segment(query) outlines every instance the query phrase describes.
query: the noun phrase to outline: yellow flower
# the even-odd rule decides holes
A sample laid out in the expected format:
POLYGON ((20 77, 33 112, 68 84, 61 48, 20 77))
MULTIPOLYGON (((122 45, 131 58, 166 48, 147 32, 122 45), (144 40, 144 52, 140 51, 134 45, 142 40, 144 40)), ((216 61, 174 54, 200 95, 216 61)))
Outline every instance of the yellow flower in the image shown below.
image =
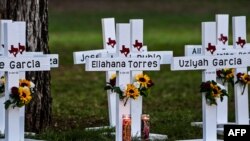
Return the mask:
POLYGON ((226 79, 233 78, 234 76, 234 69, 223 69, 227 72, 228 71, 230 71, 230 73, 226 74, 226 79))
POLYGON ((30 88, 26 87, 19 87, 19 95, 20 101, 24 104, 28 104, 32 98, 31 95, 30 88))
POLYGON ((137 74, 139 75, 136 75, 135 79, 140 83, 142 87, 146 87, 147 89, 147 85, 150 80, 149 75, 148 77, 145 73, 145 75, 141 74, 137 74))
POLYGON ((215 97, 219 97, 222 93, 222 91, 218 86, 214 85, 212 91, 212 96, 215 97))
POLYGON ((116 84, 116 74, 115 73, 111 75, 110 82, 109 82, 112 87, 114 87, 116 84))
POLYGON ((125 95, 126 97, 130 97, 134 99, 137 99, 139 96, 139 92, 137 88, 132 84, 127 84, 127 89, 125 91, 125 95))
POLYGON ((116 73, 113 73, 111 76, 110 80, 111 78, 111 80, 116 79, 116 73))
POLYGON ((5 83, 5 78, 3 77, 1 77, 0 81, 0 85, 4 85, 5 83))
POLYGON ((20 79, 19 82, 19 86, 23 87, 27 86, 29 89, 31 86, 31 85, 30 81, 24 79, 20 79))
POLYGON ((242 81, 246 84, 248 83, 249 85, 250 81, 250 78, 248 74, 246 73, 245 73, 240 77, 242 77, 242 81))

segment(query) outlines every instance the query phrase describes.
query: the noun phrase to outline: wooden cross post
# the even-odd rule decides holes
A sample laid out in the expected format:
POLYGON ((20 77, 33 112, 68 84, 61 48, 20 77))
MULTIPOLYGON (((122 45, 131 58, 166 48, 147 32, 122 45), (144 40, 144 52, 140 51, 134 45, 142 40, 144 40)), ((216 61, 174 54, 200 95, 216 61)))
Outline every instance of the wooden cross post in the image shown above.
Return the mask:
MULTIPOLYGON (((245 124, 249 125, 249 113, 248 94, 248 88, 247 84, 245 90, 242 94, 243 89, 243 85, 242 87, 239 83, 237 85, 236 83, 234 88, 235 102, 236 120, 236 124, 245 124)), ((241 51, 246 51, 248 52, 244 54, 250 54, 250 46, 249 44, 245 44, 247 43, 246 39, 246 17, 244 16, 241 16, 237 17, 233 17, 233 22, 232 20, 233 26, 233 45, 234 49, 241 51)), ((240 68, 236 68, 234 77, 236 82, 237 79, 237 73, 247 73, 247 67, 242 67, 240 68)))
MULTIPOLYGON (((229 16, 225 14, 220 14, 216 15, 216 44, 214 45, 209 44, 211 49, 209 50, 211 55, 228 55, 227 50, 230 50, 230 47, 233 47, 228 45, 228 41, 229 35, 228 37, 229 16), (212 49, 211 46, 215 46, 215 50, 212 49)), ((217 110, 217 124, 219 125, 223 125, 227 123, 228 123, 228 99, 225 95, 223 101, 218 101, 217 110)), ((201 56, 202 54, 202 47, 199 45, 186 45, 185 48, 185 55, 188 56, 201 56)), ((195 122, 191 124, 201 126, 202 124, 202 122, 195 122)), ((216 80, 219 84, 223 85, 222 81, 221 80, 217 78, 216 80)), ((225 82, 224 86, 227 91, 228 89, 227 82, 226 84, 225 82)))
MULTIPOLYGON (((5 122, 5 111, 4 104, 5 100, 4 93, 1 94, 0 92, 0 134, 4 134, 5 122)), ((0 23, 0 47, 1 45, 0 50, 0 57, 3 57, 4 55, 4 39, 3 37, 4 33, 3 28, 4 30, 3 25, 5 23, 9 23, 12 21, 10 20, 1 20, 0 23)), ((0 70, 0 77, 4 76, 4 72, 1 72, 0 70)))
MULTIPOLYGON (((5 89, 5 100, 9 99, 10 89, 14 86, 18 87, 19 85, 19 73, 25 71, 41 71, 46 70, 46 71, 50 70, 50 60, 49 56, 43 56, 41 55, 33 57, 29 56, 23 55, 22 54, 25 49, 20 47, 21 45, 18 33, 20 26, 20 23, 5 23, 4 26, 4 57, 1 57, 0 66, 0 71, 4 71, 5 73, 6 82, 5 89)), ((22 135, 20 134, 23 134, 24 130, 21 130, 25 127, 20 127, 20 108, 14 107, 16 108, 8 108, 6 111, 5 116, 6 114, 5 123, 5 140, 7 141, 24 140, 22 135)), ((21 26, 25 28, 25 24, 22 24, 21 26)))
MULTIPOLYGON (((25 50, 22 52, 22 56, 29 57, 42 56, 46 56, 50 58, 50 68, 57 68, 59 64, 59 61, 58 54, 44 54, 41 52, 26 52, 26 50, 25 50)), ((18 26, 17 28, 18 40, 21 46, 22 45, 23 45, 25 49, 26 40, 26 23, 24 22, 13 22, 18 26)), ((24 106, 20 108, 20 129, 21 141, 24 141, 25 125, 25 106, 24 106)), ((26 79, 26 72, 24 71, 20 72, 19 73, 19 78, 22 79, 26 79)))
MULTIPOLYGON (((115 27, 115 22, 114 18, 105 18, 103 19, 102 20, 102 25, 103 41, 103 45, 104 49, 87 51, 74 52, 73 54, 74 60, 74 64, 85 64, 87 58, 98 58, 100 53, 115 53, 117 44, 116 42, 115 27)), ((109 89, 107 92, 108 100, 109 118, 110 126, 115 126, 116 107, 115 101, 116 99, 116 94, 112 93, 109 89)), ((117 72, 113 71, 107 71, 106 74, 106 81, 108 82, 112 75, 113 74, 117 72)))
MULTIPOLYGON (((130 24, 131 34, 130 39, 131 37, 130 45, 132 54, 133 53, 140 53, 143 46, 143 20, 130 20, 130 24)), ((135 100, 131 100, 131 116, 132 122, 131 120, 132 125, 131 130, 132 128, 132 136, 138 136, 140 137, 141 124, 142 106, 142 96, 140 96, 135 100)), ((144 73, 141 71, 133 71, 132 73, 131 71, 132 79, 135 78, 136 75, 139 74, 144 73)))
MULTIPOLYGON (((216 50, 220 51, 218 52, 223 52, 231 47, 229 45, 228 47, 229 33, 229 15, 216 15, 216 50)), ((217 124, 221 124, 223 125, 228 123, 228 98, 229 97, 225 96, 223 97, 223 101, 218 100, 217 105, 217 124)), ((216 76, 216 80, 218 83, 224 86, 224 89, 228 91, 228 83, 226 83, 223 85, 223 83, 220 78, 219 80, 216 76)))
MULTIPOLYGON (((137 58, 129 58, 128 59, 131 48, 130 49, 131 41, 130 24, 117 24, 116 30, 117 32, 117 39, 118 41, 116 54, 117 52, 118 56, 114 56, 113 58, 107 57, 109 58, 98 58, 94 59, 89 57, 86 63, 86 71, 116 71, 117 73, 117 78, 116 85, 119 86, 125 86, 130 83, 132 82, 131 73, 131 71, 154 70, 159 70, 160 66, 159 59, 137 58)), ((117 107, 116 112, 116 141, 122 141, 122 115, 125 114, 131 114, 130 107, 130 100, 128 100, 126 105, 124 107, 124 101, 121 101, 117 95, 116 100, 117 107)))
MULTIPOLYGON (((131 57, 140 58, 157 58, 160 60, 160 64, 171 64, 171 60, 173 56, 173 52, 171 51, 147 51, 147 47, 143 45, 143 20, 141 19, 132 19, 131 21, 130 19, 131 31, 131 41, 130 45, 131 49, 131 57)), ((136 100, 131 100, 131 107, 132 127, 132 136, 137 137, 135 136, 140 137, 141 123, 142 107, 143 100, 142 96, 138 96, 140 97, 136 100)), ((138 74, 144 73, 141 71, 132 71, 132 78, 136 78, 134 77, 138 74)), ((160 135, 156 135, 156 137, 160 137, 160 135)), ((166 138, 166 136, 161 136, 164 138, 166 138)))
MULTIPOLYGON (((206 100, 205 94, 203 92, 202 96, 202 100, 203 122, 203 137, 204 141, 216 141, 217 139, 217 110, 215 105, 209 105, 206 100)), ((210 53, 206 51, 206 49, 207 45, 212 44, 216 44, 216 41, 214 37, 216 36, 215 32, 215 27, 216 27, 214 22, 207 22, 203 23, 202 24, 202 48, 205 56, 206 55, 210 55, 210 53)), ((216 69, 215 69, 211 67, 211 68, 208 69, 203 71, 202 74, 202 81, 204 82, 214 80, 216 81, 216 69)))

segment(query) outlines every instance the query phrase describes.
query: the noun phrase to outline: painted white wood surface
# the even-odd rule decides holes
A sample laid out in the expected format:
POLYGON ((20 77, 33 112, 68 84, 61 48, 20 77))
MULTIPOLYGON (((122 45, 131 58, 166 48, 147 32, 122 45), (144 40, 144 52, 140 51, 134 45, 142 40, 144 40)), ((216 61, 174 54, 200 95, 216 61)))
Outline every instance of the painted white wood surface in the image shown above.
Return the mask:
MULTIPOLYGON (((238 84, 235 84, 234 92, 235 96, 235 100, 236 122, 238 124, 249 124, 249 112, 248 93, 248 87, 247 85, 243 94, 242 93, 242 86, 238 84)), ((244 50, 244 48, 250 48, 246 46, 248 45, 247 44, 243 45, 237 43, 240 39, 245 40, 245 43, 247 43, 246 39, 246 17, 244 16, 239 16, 237 17, 233 17, 233 22, 232 20, 233 28, 233 43, 234 49, 240 50, 244 50)), ((236 76, 238 72, 245 73, 247 73, 247 67, 244 67, 240 68, 236 68, 235 75, 234 77, 237 78, 236 76)), ((236 78, 235 81, 237 80, 236 78)))
MULTIPOLYGON (((104 49, 95 50, 85 51, 74 52, 73 55, 74 64, 85 64, 87 58, 96 58, 100 57, 102 53, 116 54, 117 43, 116 39, 115 26, 115 19, 113 18, 103 18, 102 21, 102 25, 103 43, 103 47, 104 49)), ((116 94, 115 94, 108 90, 107 92, 109 117, 110 126, 115 126, 116 122, 115 120, 116 116, 116 94)), ((111 77, 112 74, 117 73, 114 71, 107 71, 106 74, 106 82, 108 82, 111 77)))
MULTIPOLYGON (((5 124, 5 110, 4 106, 5 98, 4 96, 0 96, 0 131, 3 135, 4 132, 5 124)), ((4 56, 4 31, 3 32, 4 28, 4 23, 8 23, 12 21, 10 20, 0 20, 0 57, 3 56, 4 56)), ((0 77, 3 76, 4 76, 4 72, 1 72, 0 70, 0 77)))
MULTIPOLYGON (((134 20, 130 20, 130 24, 131 28, 130 27, 131 33, 131 37, 130 35, 131 40, 130 45, 132 54, 133 53, 138 53, 138 55, 143 52, 142 51, 141 49, 143 46, 143 20, 141 19, 132 19, 134 20)), ((142 107, 143 100, 142 96, 140 96, 135 100, 131 99, 131 116, 132 122, 131 120, 132 125, 131 130, 132 128, 132 135, 133 137, 138 136, 140 136, 141 126, 141 118, 143 106, 142 107)), ((136 75, 139 74, 144 73, 141 71, 133 71, 132 74, 132 81, 133 81, 136 75)))
MULTIPOLYGON (((202 97, 202 109, 203 129, 203 140, 206 141, 216 141, 217 139, 217 115, 217 110, 216 105, 209 105, 206 101, 205 95, 203 92, 202 97)), ((206 49, 208 44, 216 44, 216 38, 215 40, 216 34, 216 23, 214 22, 203 22, 202 25, 202 49, 205 56, 212 55, 206 49)), ((206 70, 202 72, 202 82, 211 81, 213 80, 216 81, 216 68, 212 68, 214 67, 211 68, 206 70)))
MULTIPOLYGON (((117 24, 116 27, 116 32, 118 44, 117 45, 117 53, 119 57, 119 58, 126 57, 126 55, 122 54, 121 51, 124 46, 130 50, 131 49, 130 46, 130 24, 117 24)), ((119 96, 116 96, 116 105, 117 103, 116 112, 116 141, 122 141, 122 115, 125 114, 131 114, 130 111, 130 99, 128 100, 126 105, 124 107, 124 102, 119 99, 119 96)), ((124 70, 117 71, 117 81, 116 85, 119 86, 123 86, 129 84, 127 83, 131 83, 131 75, 130 70, 126 69, 122 69, 124 70)))
MULTIPOLYGON (((28 71, 46 70, 50 70, 50 59, 49 55, 45 56, 33 57, 24 53, 25 49, 25 48, 21 51, 20 49, 20 45, 25 46, 25 22, 11 22, 9 23, 4 23, 4 34, 3 32, 4 40, 4 54, 5 58, 1 58, 1 61, 5 63, 4 64, 1 71, 6 71, 5 73, 6 81, 5 100, 9 99, 10 89, 14 86, 18 87, 19 85, 19 78, 24 78, 25 76, 24 72, 22 71, 30 70, 28 71), (17 48, 17 51, 15 55, 14 53, 10 51, 14 48, 18 47, 19 45, 19 49, 17 48), (37 65, 33 66, 33 62, 39 63, 39 65, 37 65), (10 64, 15 64, 15 68, 11 68, 14 67, 10 64), (5 69, 5 65, 9 65, 9 69, 7 66, 5 69), (17 63, 14 62, 21 62, 21 65, 17 63)), ((7 141, 11 141, 15 140, 24 141, 24 107, 20 108, 15 107, 17 108, 8 108, 5 112, 5 140, 7 141)), ((53 56, 58 58, 58 55, 53 56)))

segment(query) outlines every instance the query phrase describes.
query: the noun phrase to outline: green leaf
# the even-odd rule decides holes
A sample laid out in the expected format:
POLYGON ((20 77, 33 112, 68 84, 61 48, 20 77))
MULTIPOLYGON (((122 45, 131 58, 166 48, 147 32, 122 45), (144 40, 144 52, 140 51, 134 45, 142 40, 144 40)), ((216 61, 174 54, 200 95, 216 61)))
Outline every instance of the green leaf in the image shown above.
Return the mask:
POLYGON ((4 102, 5 106, 6 111, 7 110, 11 104, 12 104, 10 100, 8 100, 4 102))
POLYGON ((223 96, 221 96, 220 99, 221 103, 223 100, 223 96))
POLYGON ((119 94, 122 94, 123 93, 120 88, 121 87, 113 87, 114 91, 115 92, 119 94))
POLYGON ((105 85, 104 90, 109 90, 113 88, 110 86, 106 86, 105 85))

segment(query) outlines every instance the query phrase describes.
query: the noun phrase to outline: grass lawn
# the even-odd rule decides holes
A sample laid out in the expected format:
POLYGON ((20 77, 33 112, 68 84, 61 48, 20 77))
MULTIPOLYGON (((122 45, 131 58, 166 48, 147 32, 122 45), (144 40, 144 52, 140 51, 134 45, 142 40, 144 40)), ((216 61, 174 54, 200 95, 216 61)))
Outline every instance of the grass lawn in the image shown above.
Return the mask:
MULTIPOLYGON (((119 11, 114 12, 111 10, 107 10, 94 12, 77 10, 65 11, 52 10, 49 15, 50 47, 52 53, 58 53, 60 57, 60 67, 52 70, 52 85, 53 107, 53 124, 51 128, 38 136, 38 138, 54 141, 110 141, 115 139, 109 134, 103 134, 104 131, 85 131, 85 127, 91 127, 108 125, 107 93, 103 89, 105 83, 105 72, 86 72, 83 65, 73 65, 73 52, 94 49, 102 49, 101 18, 108 17, 115 17, 116 22, 120 23, 129 21, 129 19, 138 18, 144 19, 144 44, 148 45, 148 50, 174 50, 174 56, 180 56, 184 55, 184 45, 191 44, 201 44, 201 22, 215 20, 214 13, 218 11, 198 13, 186 12, 184 8, 181 12, 167 12, 154 10, 119 11)), ((201 82, 201 71, 178 71, 170 72, 170 65, 164 65, 159 72, 147 72, 151 77, 155 83, 150 96, 143 101, 143 113, 148 113, 151 117, 151 132, 156 133, 167 134, 170 141, 182 139, 202 138, 202 130, 196 127, 191 127, 190 122, 202 120, 201 103, 201 95, 199 92, 199 86, 201 82)), ((230 121, 234 120, 234 113, 232 91, 230 91, 230 121)), ((250 27, 249 14, 243 10, 239 11, 235 10, 229 14, 235 15, 243 13, 247 16, 248 22, 248 30, 250 27)), ((217 7, 221 6, 221 3, 217 3, 217 7)), ((108 133, 113 132, 112 128, 108 133)), ((232 31, 230 28, 230 35, 232 31)), ((230 7, 225 8, 230 9, 230 7)))

